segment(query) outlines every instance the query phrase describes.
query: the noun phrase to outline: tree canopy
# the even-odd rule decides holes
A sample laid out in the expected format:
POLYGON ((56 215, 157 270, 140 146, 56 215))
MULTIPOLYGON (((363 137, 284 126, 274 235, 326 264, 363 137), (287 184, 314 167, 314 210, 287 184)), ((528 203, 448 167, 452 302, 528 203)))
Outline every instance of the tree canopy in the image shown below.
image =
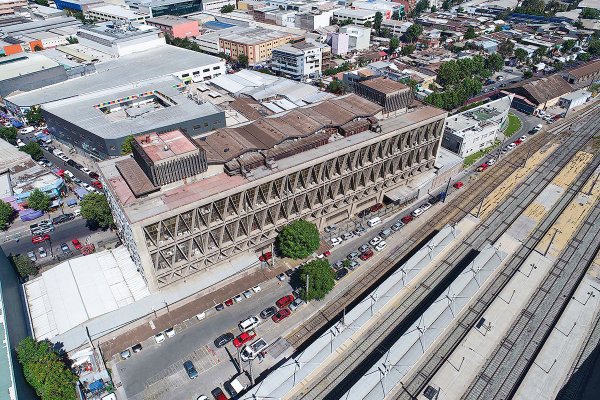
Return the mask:
POLYGON ((13 145, 16 145, 16 143, 18 131, 15 127, 8 127, 0 126, 0 137, 8 142, 13 145))
POLYGON ((299 273, 299 277, 301 284, 301 297, 306 301, 323 299, 327 293, 331 291, 335 285, 335 279, 333 271, 327 259, 314 259, 300 268, 299 273), (306 287, 307 275, 308 277, 308 293, 306 293, 306 287))
POLYGON ((1 200, 0 201, 0 229, 6 229, 8 225, 11 221, 15 211, 14 210, 11 205, 1 200))
POLYGON ((34 264, 27 255, 21 254, 11 258, 19 275, 24 278, 28 276, 32 276, 37 275, 38 271, 34 264))
POLYGON ((576 41, 572 39, 569 39, 564 41, 561 47, 561 51, 564 52, 571 52, 575 46, 576 45, 576 41))
POLYGON ((422 26, 418 24, 412 24, 406 31, 403 36, 403 38, 406 42, 413 43, 420 37, 423 32, 423 26, 422 26))
POLYGON ((237 58, 237 62, 243 67, 248 67, 249 63, 249 59, 247 55, 243 54, 239 54, 237 58))
POLYGON ((390 39, 389 47, 390 53, 394 53, 397 50, 400 45, 400 41, 398 37, 394 36, 390 39))
POLYGON ((26 380, 35 390, 37 395, 43 400, 77 400, 76 385, 79 379, 67 366, 56 351, 52 347, 49 341, 36 342, 32 337, 27 337, 19 343, 17 350, 17 356, 20 363, 23 367, 23 372, 26 380))
POLYGON ((402 56, 407 56, 413 53, 416 49, 417 48, 413 45, 405 45, 407 46, 403 46, 400 52, 402 56))
POLYGON ((96 225, 103 228, 107 228, 113 224, 113 217, 107 200, 104 195, 97 193, 90 193, 85 195, 80 203, 81 216, 93 225, 96 225))
POLYGON ((25 114, 25 117, 30 125, 40 125, 44 122, 40 107, 38 106, 32 106, 25 114))
POLYGON ((318 230, 315 224, 302 219, 300 219, 291 223, 284 227, 277 237, 276 243, 278 248, 284 256, 296 259, 301 259, 307 257, 319 248, 320 238, 318 230))
POLYGON ((340 80, 334 79, 333 81, 329 83, 326 89, 329 92, 337 94, 343 94, 347 91, 346 90, 344 83, 340 80))
POLYGON ((421 15, 422 13, 430 8, 430 5, 429 0, 419 0, 416 4, 412 12, 412 16, 416 18, 417 17, 421 15))
POLYGON ((517 60, 522 63, 526 61, 528 58, 528 52, 525 50, 521 48, 518 48, 514 50, 514 55, 517 60))
POLYGON ((124 155, 132 153, 132 146, 134 139, 134 135, 130 135, 125 138, 121 147, 121 154, 124 155))
POLYGON ((582 12, 580 13, 579 17, 583 19, 600 19, 600 10, 593 8, 583 8, 582 12))
POLYGON ((375 14, 373 23, 373 27, 376 31, 378 35, 381 33, 381 25, 383 18, 383 16, 381 12, 377 11, 375 14))
POLYGON ((496 53, 494 53, 486 58, 485 63, 486 68, 491 71, 496 72, 501 71, 504 66, 504 59, 500 54, 496 53))
POLYGON ((594 56, 600 55, 600 39, 593 39, 589 41, 588 46, 587 52, 590 54, 594 56))
POLYGON ((50 208, 51 202, 51 198, 45 193, 38 189, 34 189, 29 196, 27 200, 29 207, 35 210, 47 212, 50 208))
POLYGON ((469 26, 467 29, 466 33, 465 31, 464 39, 466 39, 468 40, 476 38, 477 36, 473 27, 469 26))
POLYGON ((221 13, 230 13, 234 11, 235 9, 235 5, 228 4, 223 6, 222 6, 220 10, 221 13))
POLYGON ((40 146, 37 142, 30 142, 25 145, 26 146, 20 147, 20 149, 19 150, 24 152, 28 154, 36 161, 40 160, 43 156, 43 152, 40 146))
POLYGON ((507 58, 511 56, 512 56, 514 49, 514 44, 511 40, 506 40, 504 41, 498 45, 498 52, 502 57, 507 58))

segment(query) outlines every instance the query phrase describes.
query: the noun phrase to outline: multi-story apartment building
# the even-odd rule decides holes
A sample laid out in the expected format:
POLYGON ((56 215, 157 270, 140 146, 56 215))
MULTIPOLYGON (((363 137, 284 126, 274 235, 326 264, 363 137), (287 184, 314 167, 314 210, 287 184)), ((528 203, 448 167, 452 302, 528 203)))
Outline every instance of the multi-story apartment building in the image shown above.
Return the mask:
POLYGON ((199 30, 198 22, 194 20, 190 20, 185 18, 167 15, 166 16, 150 18, 146 20, 146 24, 152 26, 156 27, 171 37, 178 38, 183 38, 196 37, 200 35, 199 30))
POLYGON ((321 75, 322 57, 321 47, 311 43, 305 42, 301 42, 290 45, 286 45, 275 48, 272 53, 271 68, 273 71, 296 80, 303 81, 310 78, 317 78, 321 75))
POLYGON ((131 10, 125 7, 111 4, 107 4, 105 5, 90 7, 86 13, 88 18, 100 21, 119 21, 125 23, 145 23, 145 19, 150 15, 131 10))
POLYGON ((338 9, 333 11, 333 19, 339 22, 346 21, 350 21, 354 24, 360 25, 364 25, 368 21, 373 23, 375 16, 376 12, 374 11, 353 9, 338 9))
POLYGON ((282 227, 300 217, 313 221, 320 227, 346 219, 357 212, 378 202, 416 180, 422 185, 423 174, 433 175, 446 113, 428 105, 404 114, 379 120, 383 108, 355 94, 351 94, 260 119, 232 128, 222 128, 195 141, 181 133, 147 138, 138 136, 133 158, 122 157, 101 162, 99 166, 120 235, 150 287, 154 291, 189 277, 219 268, 224 277, 232 275, 231 266, 218 263, 237 255, 252 254, 270 246, 282 227), (166 171, 186 170, 173 178, 178 180, 161 187, 152 172, 154 167, 157 176, 166 171))
POLYGON ((348 35, 348 50, 365 50, 369 48, 370 42, 371 28, 367 28, 360 25, 348 25, 340 27, 339 32, 344 33, 348 35))
POLYGON ((236 61, 240 55, 247 55, 249 64, 252 65, 263 62, 271 58, 273 49, 289 42, 295 36, 286 32, 266 29, 258 27, 251 27, 247 29, 219 37, 219 49, 236 61))

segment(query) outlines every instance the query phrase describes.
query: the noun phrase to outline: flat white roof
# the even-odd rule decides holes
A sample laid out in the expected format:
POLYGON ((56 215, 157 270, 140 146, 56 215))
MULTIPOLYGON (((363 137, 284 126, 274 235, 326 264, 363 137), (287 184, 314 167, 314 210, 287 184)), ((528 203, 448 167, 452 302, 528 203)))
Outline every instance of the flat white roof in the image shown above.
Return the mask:
POLYGON ((59 64, 51 59, 41 54, 34 53, 32 54, 26 54, 21 53, 0 59, 0 79, 6 80, 20 76, 59 66, 59 64))
POLYGON ((25 293, 35 340, 50 339, 94 318, 130 304, 149 295, 149 291, 125 247, 121 246, 114 250, 108 250, 68 260, 49 270, 25 284, 25 293))

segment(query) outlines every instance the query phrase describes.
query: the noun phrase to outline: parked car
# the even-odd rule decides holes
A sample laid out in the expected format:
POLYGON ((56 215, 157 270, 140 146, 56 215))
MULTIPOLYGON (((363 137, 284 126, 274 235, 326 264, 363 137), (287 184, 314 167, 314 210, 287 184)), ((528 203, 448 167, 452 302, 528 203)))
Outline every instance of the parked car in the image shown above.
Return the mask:
POLYGON ((215 400, 228 400, 228 399, 219 386, 211 391, 211 395, 213 396, 215 400))
POLYGON ((220 303, 215 306, 216 311, 221 311, 225 308, 223 304, 224 303, 220 303))
POLYGON ((401 221, 402 223, 407 224, 413 221, 413 216, 409 214, 402 218, 401 221))
POLYGON ((523 142, 519 139, 514 142, 512 143, 517 146, 521 144, 523 142))
POLYGON ((385 206, 381 203, 377 203, 369 208, 371 212, 376 212, 382 209, 385 206))
POLYGON ((384 241, 381 241, 380 243, 375 246, 375 250, 380 251, 382 251, 387 245, 388 244, 384 241))
POLYGON ((346 232, 348 233, 344 233, 341 237, 342 240, 348 240, 354 237, 354 234, 351 232, 346 232))
POLYGON ((391 226, 392 231, 396 232, 400 230, 404 225, 403 223, 398 221, 399 222, 397 222, 391 226))
POLYGON ((46 251, 44 247, 40 247, 38 250, 39 252, 40 258, 45 258, 47 255, 46 251))
POLYGON ((82 170, 81 171, 84 173, 89 175, 90 172, 92 172, 88 169, 84 167, 80 169, 82 170))
POLYGON ((240 294, 239 294, 234 297, 234 301, 237 303, 241 302, 243 299, 242 295, 240 294))
POLYGON ((103 186, 101 182, 97 180, 93 180, 91 183, 94 188, 101 190, 103 189, 103 186))
POLYGON ((359 236, 366 232, 366 229, 364 227, 360 226, 352 232, 358 236, 359 236))
POLYGON ((333 230, 337 229, 337 226, 335 225, 329 225, 331 226, 327 226, 324 228, 324 232, 328 233, 333 231, 333 230))
POLYGON ((251 344, 244 347, 240 353, 240 357, 243 361, 247 361, 250 359, 254 359, 257 354, 268 346, 268 343, 262 338, 260 338, 251 344))
POLYGON ((120 352, 120 355, 123 360, 130 358, 131 354, 130 350, 129 349, 123 350, 125 351, 120 352))
POLYGON ((526 136, 522 136, 518 139, 521 140, 523 142, 527 140, 527 137, 526 136))
POLYGON ((278 275, 277 278, 278 280, 283 281, 286 279, 286 274, 282 273, 278 275))
POLYGON ((360 265, 358 261, 351 261, 348 266, 348 269, 353 270, 359 266, 360 265))
POLYGON ((353 261, 357 259, 360 255, 360 253, 356 251, 354 251, 347 255, 347 259, 351 261, 353 261))
POLYGON ((376 245, 383 240, 381 237, 377 236, 375 237, 369 241, 369 243, 371 246, 375 246, 376 245))
POLYGON ((384 239, 390 236, 394 232, 390 229, 383 229, 379 234, 379 236, 383 239, 384 239))
POLYGON ((343 261, 340 260, 332 264, 331 267, 336 271, 343 267, 343 261))
POLYGON ((361 218, 368 216, 371 212, 370 209, 364 209, 360 211, 357 214, 358 217, 361 218))
POLYGON ((234 340, 234 336, 232 333, 228 332, 226 333, 221 335, 214 340, 214 343, 215 347, 220 348, 224 346, 231 341, 234 340))
POLYGON ((365 261, 372 257, 374 254, 373 250, 372 249, 368 249, 368 250, 362 253, 360 257, 361 260, 365 261))
POLYGON ((300 298, 299 297, 295 299, 289 306, 290 311, 294 311, 302 305, 304 304, 304 301, 300 298))
POLYGON ((46 234, 42 235, 33 236, 31 240, 33 244, 41 243, 46 241, 50 241, 50 235, 46 234))
POLYGON ((136 353, 140 352, 143 348, 141 344, 139 343, 133 346, 132 347, 133 352, 136 353))
POLYGON ((35 262, 37 259, 35 252, 31 251, 27 253, 28 258, 32 261, 35 262))
POLYGON ((362 245, 358 248, 358 251, 361 253, 363 253, 369 250, 372 247, 368 244, 364 244, 362 245))
POLYGON ((276 306, 281 309, 286 307, 294 301, 294 296, 292 295, 287 295, 282 297, 276 301, 276 306))
POLYGON ((154 337, 156 343, 159 344, 165 341, 166 338, 163 332, 157 333, 154 337))
POLYGON ((241 332, 245 332, 247 331, 254 330, 260 323, 260 319, 255 316, 251 316, 246 319, 242 321, 238 324, 238 326, 241 332))
POLYGON ((237 336, 233 341, 233 343, 234 347, 238 348, 250 341, 256 337, 256 333, 253 331, 247 331, 249 332, 244 332, 237 336))
POLYGON ((163 332, 165 333, 167 337, 171 338, 175 336, 176 334, 176 333, 173 327, 167 329, 163 332))
POLYGON ((76 250, 80 250, 83 246, 81 244, 78 239, 74 239, 71 241, 73 245, 76 250))
POLYGON ((421 215, 423 212, 424 211, 420 208, 418 208, 414 210, 411 214, 413 217, 417 217, 421 215))
POLYGON ((477 172, 482 172, 488 169, 489 165, 486 163, 481 164, 477 169, 477 172))
POLYGON ((420 206, 420 209, 424 212, 431 208, 432 206, 433 205, 427 202, 425 203, 424 204, 420 206))
POLYGON ((229 299, 227 299, 224 304, 229 307, 230 306, 234 304, 234 300, 231 298, 229 299))
POLYGON ((251 290, 247 290, 243 292, 244 297, 247 299, 251 297, 252 297, 252 293, 251 290))
POLYGON ((70 249, 66 243, 62 243, 61 245, 61 249, 64 254, 66 254, 70 253, 70 249))
POLYGON ((272 252, 267 252, 265 253, 260 255, 259 257, 259 261, 264 262, 266 262, 272 259, 272 252))
POLYGON ((183 366, 187 374, 190 379, 194 379, 198 377, 198 373, 192 361, 191 360, 187 360, 189 361, 184 362, 183 366))
POLYGON ((344 268, 343 268, 338 271, 337 272, 335 278, 337 280, 339 280, 346 276, 348 273, 348 269, 344 268))
POLYGON ((253 293, 258 293, 262 291, 262 289, 260 285, 257 285, 255 286, 251 289, 255 292, 253 293))
POLYGON ((277 308, 273 306, 271 306, 261 311, 260 316, 262 319, 266 319, 270 317, 276 313, 277 312, 277 308))
POLYGON ((492 158, 490 159, 486 162, 488 165, 489 166, 493 166, 495 164, 496 160, 492 158))
POLYGON ((291 312, 289 309, 285 308, 282 309, 281 309, 274 315, 272 317, 273 322, 277 323, 288 317, 291 313, 291 312))

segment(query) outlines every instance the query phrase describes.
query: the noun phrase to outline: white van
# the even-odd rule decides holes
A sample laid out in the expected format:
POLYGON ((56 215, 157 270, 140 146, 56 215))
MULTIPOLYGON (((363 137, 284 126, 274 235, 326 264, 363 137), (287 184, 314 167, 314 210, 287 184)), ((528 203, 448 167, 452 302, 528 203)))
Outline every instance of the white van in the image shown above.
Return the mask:
POLYGON ((65 175, 72 179, 75 177, 73 173, 67 170, 65 170, 64 172, 64 176, 65 175))
POLYGON ((252 317, 248 317, 246 320, 239 322, 238 326, 241 331, 242 332, 246 332, 252 330, 260 324, 260 320, 259 318, 255 316, 250 316, 252 317))
POLYGON ((54 149, 52 152, 54 155, 58 157, 58 156, 63 155, 65 154, 60 150, 58 149, 54 149))
POLYGON ((367 223, 369 227, 373 227, 381 223, 382 222, 380 217, 377 217, 370 219, 367 223))

